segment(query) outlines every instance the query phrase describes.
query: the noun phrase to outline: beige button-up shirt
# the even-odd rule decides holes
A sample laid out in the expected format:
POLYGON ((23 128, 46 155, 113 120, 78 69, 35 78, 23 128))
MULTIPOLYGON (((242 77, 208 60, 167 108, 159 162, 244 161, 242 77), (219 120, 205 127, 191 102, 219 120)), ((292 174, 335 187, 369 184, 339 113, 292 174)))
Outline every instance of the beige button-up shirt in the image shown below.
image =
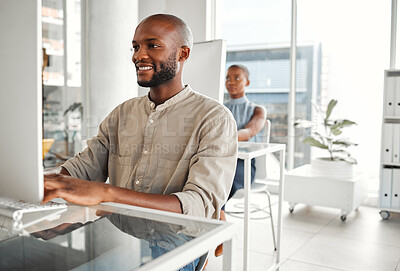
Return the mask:
POLYGON ((110 184, 131 189, 136 191, 157 194, 175 194, 182 204, 183 213, 197 216, 218 218, 220 209, 225 203, 230 191, 235 171, 237 155, 237 130, 235 121, 228 109, 217 102, 192 90, 188 85, 183 90, 162 104, 157 106, 146 96, 131 99, 121 104, 112 111, 100 125, 98 135, 87 142, 88 146, 85 150, 66 162, 63 166, 71 175, 83 179, 98 181, 104 181, 109 178, 110 184))

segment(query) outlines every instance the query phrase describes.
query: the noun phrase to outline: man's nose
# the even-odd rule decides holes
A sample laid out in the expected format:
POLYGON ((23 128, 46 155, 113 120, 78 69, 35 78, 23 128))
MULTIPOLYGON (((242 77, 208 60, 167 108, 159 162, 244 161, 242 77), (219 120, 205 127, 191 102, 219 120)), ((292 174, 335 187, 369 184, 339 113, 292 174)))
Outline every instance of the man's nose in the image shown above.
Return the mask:
POLYGON ((148 58, 148 55, 145 49, 140 48, 136 51, 135 51, 132 58, 133 62, 139 61, 143 59, 148 58))

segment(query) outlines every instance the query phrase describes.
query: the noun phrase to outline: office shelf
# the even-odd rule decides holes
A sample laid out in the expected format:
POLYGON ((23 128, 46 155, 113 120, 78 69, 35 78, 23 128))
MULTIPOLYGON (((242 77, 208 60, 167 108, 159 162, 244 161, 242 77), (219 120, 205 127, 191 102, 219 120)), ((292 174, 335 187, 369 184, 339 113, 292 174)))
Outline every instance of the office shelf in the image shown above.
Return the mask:
POLYGON ((53 145, 51 151, 47 158, 52 158, 51 153, 56 153, 60 155, 72 155, 76 138, 75 134, 80 134, 80 130, 75 133, 67 133, 65 128, 70 120, 69 114, 63 114, 73 103, 82 103, 81 97, 83 96, 81 86, 81 54, 82 50, 81 15, 81 0, 42 0, 42 15, 41 19, 42 31, 42 45, 49 60, 42 73, 43 83, 43 136, 46 138, 53 138, 56 140, 53 145))
POLYGON ((383 110, 382 133, 381 148, 380 173, 379 207, 383 210, 380 213, 383 219, 389 219, 390 215, 390 212, 400 212, 400 70, 386 70, 384 74, 384 103, 383 110))
POLYGON ((61 19, 50 17, 42 17, 42 23, 47 23, 51 24, 58 25, 62 26, 63 24, 63 20, 61 19))

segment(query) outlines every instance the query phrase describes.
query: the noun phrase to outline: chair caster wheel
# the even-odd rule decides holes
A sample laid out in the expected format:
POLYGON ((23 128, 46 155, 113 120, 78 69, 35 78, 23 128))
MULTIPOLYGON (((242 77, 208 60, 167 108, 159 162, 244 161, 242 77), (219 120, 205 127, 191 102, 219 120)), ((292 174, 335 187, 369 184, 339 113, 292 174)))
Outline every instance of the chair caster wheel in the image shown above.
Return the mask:
POLYGON ((381 211, 379 212, 383 220, 388 220, 390 216, 390 212, 386 211, 381 211))

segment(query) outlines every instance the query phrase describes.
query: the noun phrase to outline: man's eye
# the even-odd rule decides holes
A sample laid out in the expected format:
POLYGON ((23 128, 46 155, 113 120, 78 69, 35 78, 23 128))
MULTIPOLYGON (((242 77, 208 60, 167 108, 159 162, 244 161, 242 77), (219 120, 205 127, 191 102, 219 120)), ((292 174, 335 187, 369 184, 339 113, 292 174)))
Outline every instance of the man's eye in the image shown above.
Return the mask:
POLYGON ((238 81, 241 79, 239 77, 235 77, 235 80, 238 81))
POLYGON ((134 52, 137 52, 139 48, 139 46, 134 46, 130 49, 134 52))
POLYGON ((159 45, 153 44, 149 44, 149 48, 155 48, 159 47, 159 45))

